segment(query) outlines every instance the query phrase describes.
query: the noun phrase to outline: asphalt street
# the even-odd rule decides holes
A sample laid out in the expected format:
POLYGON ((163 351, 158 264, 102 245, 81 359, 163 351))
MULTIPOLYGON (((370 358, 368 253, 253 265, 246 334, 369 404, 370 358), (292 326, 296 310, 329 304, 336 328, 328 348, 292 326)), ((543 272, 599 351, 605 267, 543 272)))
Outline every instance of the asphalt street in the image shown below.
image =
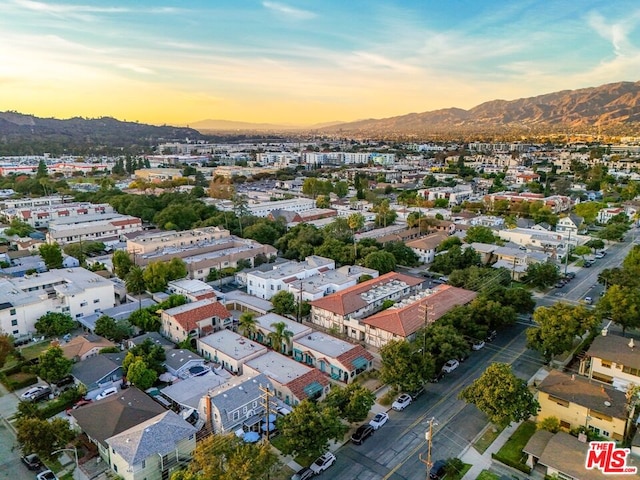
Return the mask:
MULTIPOLYGON (((401 412, 389 411, 389 422, 363 444, 358 446, 347 443, 336 451, 337 460, 334 466, 322 475, 326 478, 341 480, 410 480, 425 477, 426 467, 422 460, 426 460, 428 445, 424 434, 428 431, 430 418, 435 420, 431 454, 432 461, 454 457, 458 457, 487 424, 486 417, 474 407, 456 398, 458 393, 482 374, 488 365, 494 362, 511 363, 514 372, 519 378, 528 379, 545 363, 536 352, 526 349, 525 329, 530 326, 529 320, 524 319, 500 333, 497 339, 481 350, 472 352, 470 358, 437 384, 427 384, 426 393, 401 412)), ((547 306, 560 301, 579 304, 585 296, 591 296, 595 304, 603 288, 597 280, 600 270, 620 265, 632 246, 635 232, 629 232, 627 242, 608 246, 606 256, 587 269, 583 268, 576 271, 576 278, 560 289, 552 289, 548 294, 537 299, 537 306, 547 306)))

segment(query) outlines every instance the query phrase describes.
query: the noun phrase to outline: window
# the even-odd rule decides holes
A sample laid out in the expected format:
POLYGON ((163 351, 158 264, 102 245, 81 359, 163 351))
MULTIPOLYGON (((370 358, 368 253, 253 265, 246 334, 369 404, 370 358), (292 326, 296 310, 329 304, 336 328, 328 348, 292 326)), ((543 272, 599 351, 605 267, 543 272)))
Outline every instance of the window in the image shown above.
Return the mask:
POLYGON ((80 318, 84 316, 84 314, 83 313, 79 313, 75 315, 75 318, 80 318))
POLYGON ((235 421, 239 420, 240 414, 238 410, 237 410, 233 412, 232 417, 234 421, 235 421))
POLYGON ((610 369, 612 365, 611 361, 605 360, 601 360, 601 366, 604 368, 608 368, 610 369))
POLYGON ((247 410, 247 406, 243 406, 242 411, 243 414, 246 415, 248 408, 247 410))
POLYGON ((10 309, 10 315, 16 315, 16 310, 17 309, 14 308, 10 309))
POLYGON ((146 468, 146 460, 142 460, 142 469, 146 468))
POLYGON ((14 335, 18 335, 19 334, 19 330, 15 329, 17 330, 13 330, 12 334, 14 335))
POLYGON ((561 406, 568 408, 569 406, 569 402, 567 401, 551 395, 548 395, 549 402, 550 401, 554 402, 561 406))
POLYGON ((610 416, 596 411, 590 410, 589 415, 600 420, 611 422, 612 421, 612 417, 610 416))
POLYGON ((17 326, 17 321, 18 320, 15 319, 11 320, 11 326, 17 326))
POLYGON ((94 299, 93 302, 95 304, 100 302, 100 299, 94 299))
POLYGON ((87 306, 87 302, 85 301, 84 301, 80 303, 81 308, 82 307, 87 306))

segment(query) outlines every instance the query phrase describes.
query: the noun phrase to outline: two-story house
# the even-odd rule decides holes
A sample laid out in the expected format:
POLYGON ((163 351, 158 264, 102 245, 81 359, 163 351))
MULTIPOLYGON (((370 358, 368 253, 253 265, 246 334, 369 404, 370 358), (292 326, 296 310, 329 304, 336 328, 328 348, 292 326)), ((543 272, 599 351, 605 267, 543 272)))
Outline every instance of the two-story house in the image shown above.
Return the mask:
POLYGON ((556 232, 569 233, 569 231, 572 235, 576 235, 584 230, 584 218, 572 213, 567 216, 559 219, 556 225, 556 232))
POLYGON ((627 338, 611 333, 605 328, 600 336, 595 338, 580 365, 580 373, 597 380, 610 384, 615 388, 625 392, 630 384, 640 385, 640 348, 633 339, 627 338))
POLYGON ((599 382, 575 375, 569 375, 553 369, 538 387, 537 399, 540 405, 538 420, 550 417, 558 418, 562 429, 571 430, 580 427, 586 427, 603 437, 617 441, 623 441, 631 429, 631 422, 630 415, 634 414, 628 410, 625 394, 599 382))
POLYGON ((267 313, 256 318, 256 331, 252 338, 262 344, 270 346, 281 353, 290 354, 293 341, 304 336, 311 334, 313 330, 309 327, 301 323, 293 321, 280 315, 273 313, 267 313), (282 345, 278 348, 273 347, 270 335, 277 331, 275 325, 281 324, 285 324, 285 330, 291 332, 290 338, 287 340, 283 339, 282 345))
POLYGON ((232 314, 219 302, 214 299, 206 298, 205 299, 165 310, 161 312, 161 322, 162 320, 161 332, 164 336, 175 343, 179 343, 188 338, 195 339, 213 332, 232 326, 233 320, 232 314))
POLYGON ((267 348, 260 344, 242 336, 230 330, 225 329, 206 336, 202 337, 197 340, 197 350, 206 359, 221 364, 224 369, 235 374, 242 374, 244 363, 267 352, 267 348))
POLYGON ((413 250, 418 257, 421 263, 426 264, 432 263, 435 257, 437 247, 450 236, 446 233, 438 232, 407 242, 406 245, 413 250))
POLYGON ((90 357, 83 361, 75 363, 72 368, 71 375, 75 378, 77 383, 83 386, 87 392, 85 398, 94 398, 103 390, 110 387, 121 385, 124 374, 122 366, 125 355, 125 351, 120 353, 106 353, 90 357))

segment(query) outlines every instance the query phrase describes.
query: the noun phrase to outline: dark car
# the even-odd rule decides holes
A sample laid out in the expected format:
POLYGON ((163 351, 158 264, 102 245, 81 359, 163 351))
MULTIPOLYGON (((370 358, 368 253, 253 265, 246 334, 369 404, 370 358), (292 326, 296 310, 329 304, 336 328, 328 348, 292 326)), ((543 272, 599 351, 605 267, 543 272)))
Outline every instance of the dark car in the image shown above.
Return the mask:
POLYGON ((443 460, 437 460, 432 466, 429 473, 429 478, 432 480, 439 480, 443 478, 446 472, 445 473, 446 462, 443 460))
POLYGON ((363 443, 366 439, 374 433, 374 429, 370 424, 366 424, 358 427, 355 433, 351 436, 351 440, 354 444, 359 445, 363 443))
POLYGON ((470 352, 468 351, 464 351, 458 358, 459 362, 465 362, 469 357, 470 356, 470 352))
POLYGON ((73 376, 69 375, 56 382, 55 381, 52 385, 59 391, 64 391, 74 386, 75 380, 73 376))
POLYGON ((431 377, 429 381, 432 383, 438 383, 445 375, 443 371, 438 371, 431 377))
POLYGON ((22 457, 21 458, 22 461, 26 466, 29 470, 33 470, 36 471, 41 469, 42 467, 42 463, 39 458, 38 455, 34 454, 29 454, 31 455, 26 455, 22 457))
POLYGON ((291 477, 291 480, 307 480, 314 476, 315 474, 311 469, 307 468, 303 468, 303 469, 296 473, 291 477))
POLYGON ((420 387, 410 392, 409 393, 409 394, 413 400, 417 399, 419 397, 423 394, 425 393, 425 391, 424 387, 420 387))
POLYGON ((495 330, 491 330, 487 335, 486 339, 484 340, 487 342, 493 342, 497 336, 497 331, 495 330))
POLYGON ((574 272, 568 272, 566 276, 569 279, 574 279, 576 275, 574 272))

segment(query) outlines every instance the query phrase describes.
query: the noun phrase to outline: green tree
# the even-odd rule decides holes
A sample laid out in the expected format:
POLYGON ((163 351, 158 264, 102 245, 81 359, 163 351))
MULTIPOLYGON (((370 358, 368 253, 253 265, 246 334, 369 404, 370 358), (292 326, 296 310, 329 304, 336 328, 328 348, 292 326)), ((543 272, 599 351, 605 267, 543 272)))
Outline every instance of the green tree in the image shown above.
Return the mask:
POLYGON ((274 330, 268 334, 271 344, 272 348, 280 353, 288 353, 290 349, 291 345, 291 340, 293 336, 293 332, 287 329, 286 323, 281 321, 272 323, 271 326, 274 330))
POLYGON ((491 229, 485 226, 477 225, 479 226, 473 226, 468 229, 466 234, 465 241, 468 243, 485 243, 492 244, 496 242, 496 237, 491 229))
POLYGON ((117 343, 130 336, 132 332, 130 327, 128 321, 118 321, 106 315, 103 315, 96 320, 95 333, 111 340, 117 343))
POLYGON ((599 250, 604 249, 605 245, 604 241, 600 239, 591 239, 585 243, 585 247, 586 246, 592 249, 594 254, 599 250))
POLYGON ((330 200, 330 196, 321 195, 316 198, 316 208, 330 208, 331 203, 330 200))
POLYGON ((634 329, 640 327, 640 288, 620 285, 613 285, 607 289, 605 294, 597 304, 596 311, 601 318, 606 319, 610 319, 615 323, 622 327, 624 335, 627 329, 634 329))
POLYGON ((142 294, 145 290, 144 270, 141 267, 134 265, 130 270, 125 279, 125 285, 128 293, 133 295, 137 295, 142 294))
POLYGON ((258 323, 253 312, 245 312, 240 315, 239 319, 238 330, 242 335, 250 339, 254 339, 258 329, 258 323))
POLYGON ((64 357, 62 349, 58 346, 54 346, 49 348, 40 354, 38 368, 38 375, 44 380, 50 383, 59 381, 70 373, 73 363, 72 361, 64 357))
POLYGON ((556 433, 560 431, 561 427, 560 424, 560 420, 556 417, 550 416, 540 420, 539 420, 536 426, 538 430, 544 430, 548 431, 552 433, 556 433))
POLYGON ((12 337, 5 333, 0 333, 0 369, 4 366, 9 355, 10 355, 15 351, 14 347, 12 337))
POLYGON ((554 284, 558 281, 560 275, 558 267, 554 264, 550 262, 543 263, 532 263, 526 268, 525 281, 529 284, 537 288, 541 289, 554 284))
POLYGON ((55 417, 51 420, 36 418, 22 418, 17 423, 17 440, 20 445, 23 452, 28 452, 35 453, 42 459, 51 460, 51 452, 64 448, 76 435, 71 428, 69 423, 66 419, 59 417, 55 417))
POLYGON ((4 231, 4 235, 11 236, 15 235, 19 237, 27 237, 31 233, 32 233, 36 230, 28 224, 18 219, 19 218, 14 218, 10 223, 9 227, 4 231))
POLYGON ((612 223, 607 225, 596 233, 597 237, 604 240, 611 241, 621 241, 624 235, 628 231, 629 227, 628 224, 618 223, 612 223))
POLYGON ((376 226, 385 228, 390 225, 394 223, 397 217, 396 211, 390 208, 390 203, 388 199, 385 199, 371 209, 376 213, 375 222, 376 226))
POLYGON ((375 403, 375 394, 359 383, 352 383, 343 388, 334 386, 327 395, 325 401, 327 405, 337 409, 341 417, 352 423, 363 421, 367 416, 371 408, 375 403))
POLYGON ((45 263, 48 269, 57 269, 62 268, 63 262, 62 251, 60 247, 56 242, 52 244, 42 244, 39 248, 39 252, 45 263))
POLYGON ((435 371, 439 371, 445 362, 453 358, 459 358, 469 350, 468 346, 468 342, 463 335, 456 330, 452 325, 442 324, 440 322, 431 324, 424 328, 420 329, 417 334, 415 345, 424 348, 429 355, 435 360, 435 371))
POLYGON ((191 461, 186 469, 175 471, 170 478, 176 480, 261 480, 268 479, 270 474, 279 463, 278 457, 268 442, 248 443, 232 434, 211 435, 198 442, 191 461))
POLYGON ((376 270, 382 275, 389 272, 396 270, 396 261, 395 257, 391 253, 384 251, 377 251, 368 254, 364 260, 364 265, 368 268, 376 270))
POLYGON ((540 352, 548 362, 555 355, 560 354, 570 349, 577 337, 592 329, 595 324, 595 319, 591 312, 582 306, 573 306, 563 303, 557 303, 549 307, 538 307, 534 313, 533 318, 536 326, 526 329, 527 346, 540 352))
POLYGON ((36 179, 41 179, 48 178, 48 169, 46 164, 44 160, 42 158, 39 162, 36 174, 36 179))
POLYGON ((128 320, 133 325, 137 327, 146 332, 159 331, 161 324, 160 317, 147 309, 139 309, 133 312, 132 312, 128 320))
POLYGON ((277 419, 276 425, 282 435, 281 452, 286 455, 304 456, 315 457, 326 451, 330 440, 341 441, 349 427, 341 422, 339 413, 336 409, 315 403, 307 399, 302 401, 290 414, 277 419))
POLYGON ((347 196, 348 192, 348 183, 344 181, 339 181, 334 184, 333 189, 334 193, 340 198, 343 198, 347 196))
POLYGON ((114 272, 120 279, 126 279, 127 276, 133 265, 133 263, 127 251, 119 250, 113 253, 112 261, 114 272))
POLYGON ((453 246, 446 252, 436 256, 431 266, 431 270, 447 275, 455 270, 464 269, 473 265, 480 265, 480 255, 472 248, 468 247, 463 250, 461 246, 453 246))
POLYGON ((75 326, 75 321, 67 314, 55 312, 48 312, 48 313, 40 317, 35 324, 36 331, 47 336, 52 337, 63 335, 70 332, 75 326))
POLYGON ((581 245, 577 247, 573 250, 573 254, 583 257, 582 258, 584 261, 584 256, 589 254, 591 253, 591 249, 589 246, 585 245, 581 245))
POLYGON ((283 315, 290 314, 295 311, 295 299, 293 294, 287 291, 282 291, 278 292, 271 298, 271 302, 273 306, 273 311, 278 314, 283 315))
POLYGON ((388 384, 398 390, 407 391, 412 391, 422 386, 426 381, 432 377, 435 371, 435 363, 433 357, 425 350, 418 351, 417 345, 420 342, 410 343, 405 340, 391 340, 380 349, 381 361, 380 378, 384 383, 388 384))
POLYGON ((390 242, 385 245, 384 250, 392 254, 395 258, 397 265, 410 266, 416 266, 420 264, 419 259, 415 252, 409 247, 402 242, 399 241, 395 242, 390 242))
POLYGON ((147 366, 156 371, 159 375, 165 371, 163 364, 166 358, 165 349, 160 345, 156 344, 151 340, 148 337, 144 342, 129 349, 129 353, 135 357, 139 357, 143 358, 147 366))
POLYGON ((507 425, 512 422, 522 421, 538 413, 539 405, 528 388, 527 383, 513 374, 510 365, 503 363, 493 363, 485 370, 483 374, 470 385, 461 391, 458 397, 468 403, 473 404, 488 417, 491 422, 497 425, 507 425))
POLYGON ((576 214, 584 218, 585 223, 590 224, 595 223, 596 219, 601 208, 607 206, 599 202, 582 202, 574 205, 574 210, 576 214))
POLYGON ((450 248, 454 246, 458 246, 462 245, 462 242, 459 237, 455 236, 451 236, 444 240, 436 249, 437 252, 441 252, 449 250, 450 248))
MULTIPOLYGON (((158 377, 158 375, 156 371, 148 367, 148 366, 142 357, 136 357, 128 366, 126 373, 126 378, 134 385, 143 391, 153 386, 158 377)), ((126 354, 131 356, 131 353, 126 354)))

